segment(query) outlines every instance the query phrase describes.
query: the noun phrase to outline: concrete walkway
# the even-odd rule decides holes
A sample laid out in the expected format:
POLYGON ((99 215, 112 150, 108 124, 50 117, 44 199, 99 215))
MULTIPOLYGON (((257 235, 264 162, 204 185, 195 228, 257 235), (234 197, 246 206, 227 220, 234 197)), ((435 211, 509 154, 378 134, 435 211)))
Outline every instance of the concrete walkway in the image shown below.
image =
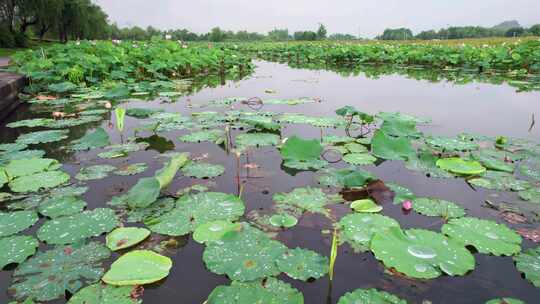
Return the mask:
POLYGON ((0 72, 0 121, 6 117, 14 110, 19 106, 20 102, 18 98, 18 94, 22 91, 27 82, 26 77, 18 74, 0 72))

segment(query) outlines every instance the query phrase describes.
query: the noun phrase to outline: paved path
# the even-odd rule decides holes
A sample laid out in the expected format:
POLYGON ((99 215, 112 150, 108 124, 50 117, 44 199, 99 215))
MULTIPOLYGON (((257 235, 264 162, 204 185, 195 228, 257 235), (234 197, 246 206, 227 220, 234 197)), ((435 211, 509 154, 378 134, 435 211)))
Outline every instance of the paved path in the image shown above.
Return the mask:
POLYGON ((4 118, 11 112, 15 110, 20 103, 17 97, 18 93, 22 90, 26 83, 26 79, 24 76, 16 74, 0 72, 0 121, 4 118))

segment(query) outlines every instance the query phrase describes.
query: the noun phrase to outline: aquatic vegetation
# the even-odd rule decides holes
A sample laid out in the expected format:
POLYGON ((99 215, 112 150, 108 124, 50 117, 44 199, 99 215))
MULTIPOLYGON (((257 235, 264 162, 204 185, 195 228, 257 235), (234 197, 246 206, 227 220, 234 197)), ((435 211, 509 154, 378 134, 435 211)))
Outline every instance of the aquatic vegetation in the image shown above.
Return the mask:
POLYGON ((489 170, 477 177, 472 178, 467 181, 471 185, 493 190, 506 191, 523 191, 532 187, 531 183, 525 180, 518 179, 512 174, 505 172, 498 172, 489 170))
POLYGON ((357 212, 362 213, 375 213, 379 212, 384 208, 381 206, 376 204, 373 200, 369 199, 363 199, 361 200, 357 200, 352 202, 350 206, 351 206, 351 208, 357 212))
POLYGON ((71 142, 72 146, 71 148, 78 151, 95 149, 100 148, 106 147, 106 146, 110 145, 110 140, 109 136, 103 128, 98 128, 91 132, 87 133, 87 134, 79 139, 75 140, 71 142))
POLYGON ((278 204, 283 204, 298 208, 305 212, 319 213, 323 214, 327 214, 327 210, 325 208, 326 205, 334 203, 341 201, 341 198, 334 196, 330 196, 326 194, 319 188, 314 188, 308 187, 306 188, 297 188, 292 191, 288 193, 277 193, 273 196, 273 200, 278 204))
POLYGON ((221 144, 223 141, 224 132, 221 130, 205 130, 203 131, 199 131, 179 137, 179 140, 185 142, 197 143, 206 141, 211 142, 218 144, 221 144))
POLYGON ((123 255, 112 264, 110 269, 105 274, 102 279, 105 283, 117 286, 136 285, 142 285, 156 282, 168 276, 173 263, 170 258, 158 254, 152 251, 146 250, 134 250, 123 255))
POLYGON ((219 286, 215 288, 209 296, 206 303, 211 304, 255 303, 263 302, 270 304, 304 304, 304 299, 303 294, 287 283, 285 283, 275 278, 270 277, 270 278, 262 280, 256 280, 252 282, 241 282, 233 281, 230 286, 219 286))
POLYGON ((514 261, 516 262, 516 266, 519 271, 524 273, 526 278, 535 286, 538 287, 540 286, 540 275, 538 270, 540 269, 540 246, 535 248, 531 248, 523 252, 518 255, 514 256, 514 261))
POLYGON ((325 276, 328 272, 329 262, 328 258, 310 250, 299 248, 290 249, 277 259, 276 263, 279 270, 285 273, 290 277, 294 279, 305 281, 309 279, 317 279, 325 276))
POLYGON ((53 196, 41 202, 38 207, 38 210, 41 215, 46 216, 50 218, 56 218, 78 214, 80 212, 88 205, 84 200, 72 195, 56 195, 58 196, 53 196))
POLYGON ((280 152, 284 161, 283 165, 287 167, 301 170, 320 169, 327 165, 326 161, 321 160, 320 157, 323 148, 317 140, 305 140, 295 136, 293 136, 286 141, 281 148, 280 152))
POLYGON ((145 172, 148 168, 148 167, 146 163, 133 163, 135 164, 131 164, 118 168, 115 172, 114 170, 114 174, 122 176, 126 176, 135 175, 145 172))
POLYGON ((39 131, 28 133, 23 134, 18 137, 16 141, 18 143, 30 145, 31 144, 49 143, 54 142, 60 141, 64 139, 68 138, 69 130, 46 130, 44 131, 39 131))
POLYGON ((397 221, 389 217, 377 214, 361 213, 355 213, 344 216, 338 223, 340 234, 340 241, 349 243, 349 244, 354 250, 363 252, 369 250, 369 244, 374 234, 380 231, 384 231, 394 227, 399 228, 400 226, 397 221))
POLYGON ((446 171, 457 174, 464 175, 478 175, 483 173, 487 170, 479 162, 473 161, 469 161, 453 157, 455 158, 450 158, 440 159, 436 161, 437 166, 446 171))
POLYGON ((241 224, 237 223, 233 223, 229 221, 223 220, 217 220, 200 225, 196 228, 193 234, 193 238, 196 242, 201 243, 205 243, 213 241, 218 241, 228 233, 234 231, 239 231, 241 228, 241 224))
POLYGON ((262 133, 256 132, 258 133, 245 133, 241 134, 236 137, 236 145, 238 150, 242 151, 246 150, 250 148, 255 148, 265 146, 275 146, 279 144, 280 137, 278 135, 269 133, 262 133))
POLYGON ((493 299, 486 302, 485 304, 524 304, 526 303, 518 299, 512 298, 508 298, 506 297, 504 298, 493 299))
POLYGON ((372 181, 376 179, 374 175, 370 172, 352 167, 348 169, 335 169, 333 168, 323 169, 319 171, 318 181, 321 185, 335 187, 343 187, 347 188, 358 187, 364 186, 368 182, 372 181))
POLYGON ((0 212, 0 237, 4 237, 8 236, 13 235, 24 230, 33 225, 38 221, 38 215, 33 211, 17 211, 8 213, 0 212))
POLYGON ((414 198, 413 201, 412 208, 417 212, 423 215, 430 216, 438 216, 442 217, 446 219, 463 217, 465 214, 465 210, 461 207, 455 203, 448 201, 440 199, 432 198, 414 198))
POLYGON ((374 163, 377 159, 371 155, 367 153, 350 153, 343 156, 343 161, 350 164, 355 165, 370 165, 374 163))
POLYGON ((372 154, 378 157, 389 160, 406 160, 410 158, 415 154, 413 150, 409 139, 405 137, 392 137, 386 134, 383 131, 379 130, 375 132, 375 133, 371 141, 372 154))
POLYGON ((338 304, 344 304, 367 303, 375 303, 402 304, 406 304, 407 302, 401 299, 396 296, 386 292, 372 288, 370 289, 357 289, 352 292, 349 292, 344 295, 338 300, 338 304))
POLYGON ((221 175, 225 172, 225 168, 221 165, 217 165, 205 163, 197 162, 191 162, 182 168, 181 172, 183 175, 195 178, 204 179, 209 178, 213 178, 221 175))
POLYGON ((298 223, 298 219, 295 217, 291 215, 284 213, 282 214, 278 214, 272 215, 269 219, 269 223, 274 226, 277 227, 289 228, 294 227, 298 223))
POLYGON ((11 263, 15 263, 19 264, 25 261, 29 257, 35 254, 37 248, 39 243, 34 237, 28 236, 20 236, 16 235, 0 239, 0 249, 2 253, 0 257, 0 269, 11 263))
POLYGON ((101 179, 107 177, 109 173, 117 169, 116 168, 116 167, 109 165, 93 165, 95 166, 83 167, 75 177, 77 179, 81 181, 85 181, 101 179))
POLYGON ((68 304, 139 304, 143 301, 137 298, 137 286, 115 286, 97 283, 86 287, 80 290, 69 299, 68 304))
POLYGON ((150 231, 144 228, 130 227, 119 227, 107 234, 106 239, 106 245, 111 251, 115 251, 131 247, 141 242, 145 239, 150 235, 150 231))

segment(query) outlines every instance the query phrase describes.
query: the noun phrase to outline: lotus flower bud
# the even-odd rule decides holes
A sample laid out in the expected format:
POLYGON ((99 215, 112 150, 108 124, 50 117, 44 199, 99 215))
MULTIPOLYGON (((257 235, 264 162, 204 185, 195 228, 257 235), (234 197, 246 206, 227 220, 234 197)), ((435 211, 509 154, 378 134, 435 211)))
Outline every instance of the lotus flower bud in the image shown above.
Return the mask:
POLYGON ((413 205, 411 201, 410 200, 406 200, 402 202, 402 208, 406 211, 410 211, 412 209, 413 205))

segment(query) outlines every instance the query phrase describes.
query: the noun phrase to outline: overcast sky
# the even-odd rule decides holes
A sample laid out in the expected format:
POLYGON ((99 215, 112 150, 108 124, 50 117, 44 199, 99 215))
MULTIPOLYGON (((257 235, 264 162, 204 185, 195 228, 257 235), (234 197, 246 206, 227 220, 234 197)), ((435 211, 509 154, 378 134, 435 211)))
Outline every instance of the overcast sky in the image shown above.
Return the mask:
POLYGON ((112 21, 123 27, 136 25, 144 27, 151 25, 160 29, 185 28, 199 33, 209 31, 212 27, 219 26, 223 29, 266 32, 274 28, 289 28, 290 32, 303 29, 316 29, 319 21, 327 26, 329 33, 339 32, 372 37, 382 32, 385 28, 406 27, 410 28, 415 32, 428 29, 436 29, 450 25, 473 25, 492 26, 506 20, 516 20, 526 27, 540 22, 540 0, 335 0, 331 1, 315 0, 136 0, 95 0, 107 13, 112 21))

